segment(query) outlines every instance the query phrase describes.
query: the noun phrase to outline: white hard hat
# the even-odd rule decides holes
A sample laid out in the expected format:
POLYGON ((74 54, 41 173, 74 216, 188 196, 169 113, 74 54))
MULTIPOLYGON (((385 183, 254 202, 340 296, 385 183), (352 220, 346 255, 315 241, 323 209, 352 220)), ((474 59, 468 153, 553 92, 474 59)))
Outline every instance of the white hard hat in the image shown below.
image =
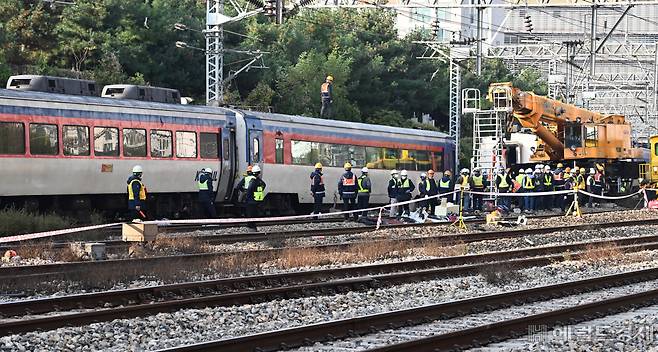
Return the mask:
POLYGON ((394 169, 390 171, 390 174, 393 175, 400 173, 397 171, 399 170, 394 169))
POLYGON ((534 169, 534 173, 537 174, 541 173, 541 170, 540 169, 536 169, 535 171, 534 169))
POLYGON ((545 171, 550 171, 550 166, 549 165, 545 165, 544 168, 545 171))
POLYGON ((253 165, 252 172, 255 173, 261 172, 261 168, 257 165, 255 165, 254 167, 253 165))
POLYGON ((142 167, 140 165, 136 165, 132 168, 132 172, 135 173, 142 173, 143 171, 142 167))
POLYGON ((534 171, 530 168, 527 168, 525 171, 526 174, 530 174, 534 171))
POLYGON ((541 164, 537 164, 535 167, 535 169, 543 169, 543 165, 541 164))
POLYGON ((400 174, 402 176, 407 176, 408 174, 407 170, 402 170, 400 174))
POLYGON ((426 173, 422 172, 424 173, 421 173, 420 177, 423 178, 425 178, 427 176, 426 173))
POLYGON ((212 173, 212 169, 210 168, 205 168, 201 170, 204 172, 207 173, 212 173))
POLYGON ((590 168, 589 174, 590 173, 591 174, 595 174, 596 172, 594 168, 590 168))
POLYGON ((361 170, 362 173, 368 173, 369 171, 367 167, 363 167, 361 170))
POLYGON ((459 172, 462 174, 468 174, 469 172, 470 171, 466 168, 464 168, 459 172))

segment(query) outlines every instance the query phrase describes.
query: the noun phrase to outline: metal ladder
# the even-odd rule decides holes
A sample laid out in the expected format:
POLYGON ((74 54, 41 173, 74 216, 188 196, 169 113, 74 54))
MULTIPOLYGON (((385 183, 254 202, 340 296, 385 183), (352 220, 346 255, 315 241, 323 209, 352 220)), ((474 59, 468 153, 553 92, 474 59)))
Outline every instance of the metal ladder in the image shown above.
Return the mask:
POLYGON ((489 199, 495 199, 494 195, 497 191, 495 181, 498 169, 505 166, 503 158, 505 121, 508 115, 512 110, 512 93, 510 87, 496 87, 492 92, 492 110, 479 110, 479 103, 473 106, 473 102, 477 95, 479 101, 479 90, 477 94, 464 90, 463 100, 463 104, 472 108, 469 112, 473 113, 473 156, 471 160, 471 171, 478 167, 491 186, 488 190, 490 194, 489 199))

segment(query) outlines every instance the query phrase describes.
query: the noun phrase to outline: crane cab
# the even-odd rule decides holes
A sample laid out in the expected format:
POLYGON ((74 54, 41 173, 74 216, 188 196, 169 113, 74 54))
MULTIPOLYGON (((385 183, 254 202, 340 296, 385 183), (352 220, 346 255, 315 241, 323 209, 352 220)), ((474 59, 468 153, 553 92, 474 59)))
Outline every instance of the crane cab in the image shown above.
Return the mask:
POLYGON ((640 167, 640 177, 645 180, 647 180, 652 183, 658 182, 658 135, 649 138, 649 144, 650 150, 649 163, 641 164, 640 167))

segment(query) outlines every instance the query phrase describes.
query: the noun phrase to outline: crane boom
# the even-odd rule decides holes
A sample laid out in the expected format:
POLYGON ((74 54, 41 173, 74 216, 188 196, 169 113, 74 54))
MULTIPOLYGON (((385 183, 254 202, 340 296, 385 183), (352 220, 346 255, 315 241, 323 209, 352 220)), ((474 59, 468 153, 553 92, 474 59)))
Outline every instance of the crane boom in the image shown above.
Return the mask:
POLYGON ((491 84, 489 90, 489 100, 495 103, 495 94, 503 92, 508 95, 507 100, 512 103, 509 108, 510 114, 521 126, 532 130, 543 143, 539 145, 531 160, 554 160, 558 161, 567 160, 594 159, 622 159, 639 157, 641 152, 631 147, 631 127, 622 115, 606 115, 515 88, 508 82, 491 84))

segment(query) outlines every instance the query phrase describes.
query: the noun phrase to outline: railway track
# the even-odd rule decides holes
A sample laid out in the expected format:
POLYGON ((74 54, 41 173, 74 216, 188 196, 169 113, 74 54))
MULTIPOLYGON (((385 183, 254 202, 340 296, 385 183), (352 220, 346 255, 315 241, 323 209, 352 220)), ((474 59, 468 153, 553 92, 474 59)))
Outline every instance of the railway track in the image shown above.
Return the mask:
POLYGON ((331 294, 433 279, 477 274, 497 266, 508 270, 544 265, 567 259, 563 254, 568 251, 573 259, 579 259, 588 249, 613 245, 626 252, 630 252, 648 249, 658 249, 658 235, 590 242, 470 255, 372 265, 306 271, 225 279, 75 295, 52 298, 29 300, 0 304, 0 311, 5 320, 0 322, 0 336, 37 330, 44 330, 73 325, 82 325, 95 322, 142 316, 188 308, 249 304, 278 299, 331 294), (29 314, 36 317, 28 319, 29 314))
MULTIPOLYGON (((189 254, 172 256, 160 256, 130 259, 80 262, 70 262, 28 266, 14 266, 0 267, 0 277, 13 280, 32 279, 48 280, 58 278, 67 279, 67 275, 85 275, 101 269, 139 273, 147 268, 168 265, 184 267, 193 263, 203 263, 224 257, 235 256, 256 256, 264 258, 271 258, 281 254, 287 250, 304 248, 325 251, 332 251, 343 250, 352 246, 365 243, 371 244, 378 241, 372 241, 364 242, 359 241, 355 242, 298 247, 293 247, 238 251, 189 254)), ((468 243, 480 241, 519 237, 534 234, 542 234, 575 230, 594 230, 602 228, 608 228, 658 224, 658 218, 649 220, 635 220, 594 224, 586 224, 528 229, 465 233, 390 240, 382 240, 393 244, 398 243, 408 245, 421 245, 427 243, 442 243, 446 244, 459 243, 468 243)), ((333 233, 345 234, 345 231, 353 231, 353 229, 345 228, 324 230, 324 236, 333 233)), ((420 224, 424 226, 431 226, 435 224, 420 224)))
MULTIPOLYGON (((403 336, 410 341, 369 349, 373 352, 462 350, 525 335, 531 325, 543 325, 550 327, 592 319, 625 310, 658 303, 658 289, 655 289, 658 278, 658 269, 654 268, 563 283, 413 308, 303 326, 161 350, 178 352, 205 351, 241 352, 248 351, 260 352, 282 350, 313 345, 313 351, 332 351, 340 347, 330 344, 334 340, 372 335, 384 331, 386 336, 397 335, 403 336), (436 333, 431 324, 451 325, 456 319, 473 316, 473 320, 465 326, 449 332, 440 332, 433 336, 412 339, 416 326, 425 326, 424 332, 429 335, 436 333), (517 306, 526 305, 531 306, 540 303, 544 311, 538 314, 523 314, 524 309, 519 313, 509 315, 509 310, 517 306), (488 312, 498 321, 494 323, 483 322, 477 318, 488 312), (628 288, 629 293, 619 293, 619 288, 628 288), (599 291, 604 293, 611 291, 608 295, 591 295, 599 291), (582 304, 582 294, 589 298, 582 304), (580 299, 569 299, 575 295, 581 295, 580 299)), ((342 346, 340 350, 350 350, 342 346)))

